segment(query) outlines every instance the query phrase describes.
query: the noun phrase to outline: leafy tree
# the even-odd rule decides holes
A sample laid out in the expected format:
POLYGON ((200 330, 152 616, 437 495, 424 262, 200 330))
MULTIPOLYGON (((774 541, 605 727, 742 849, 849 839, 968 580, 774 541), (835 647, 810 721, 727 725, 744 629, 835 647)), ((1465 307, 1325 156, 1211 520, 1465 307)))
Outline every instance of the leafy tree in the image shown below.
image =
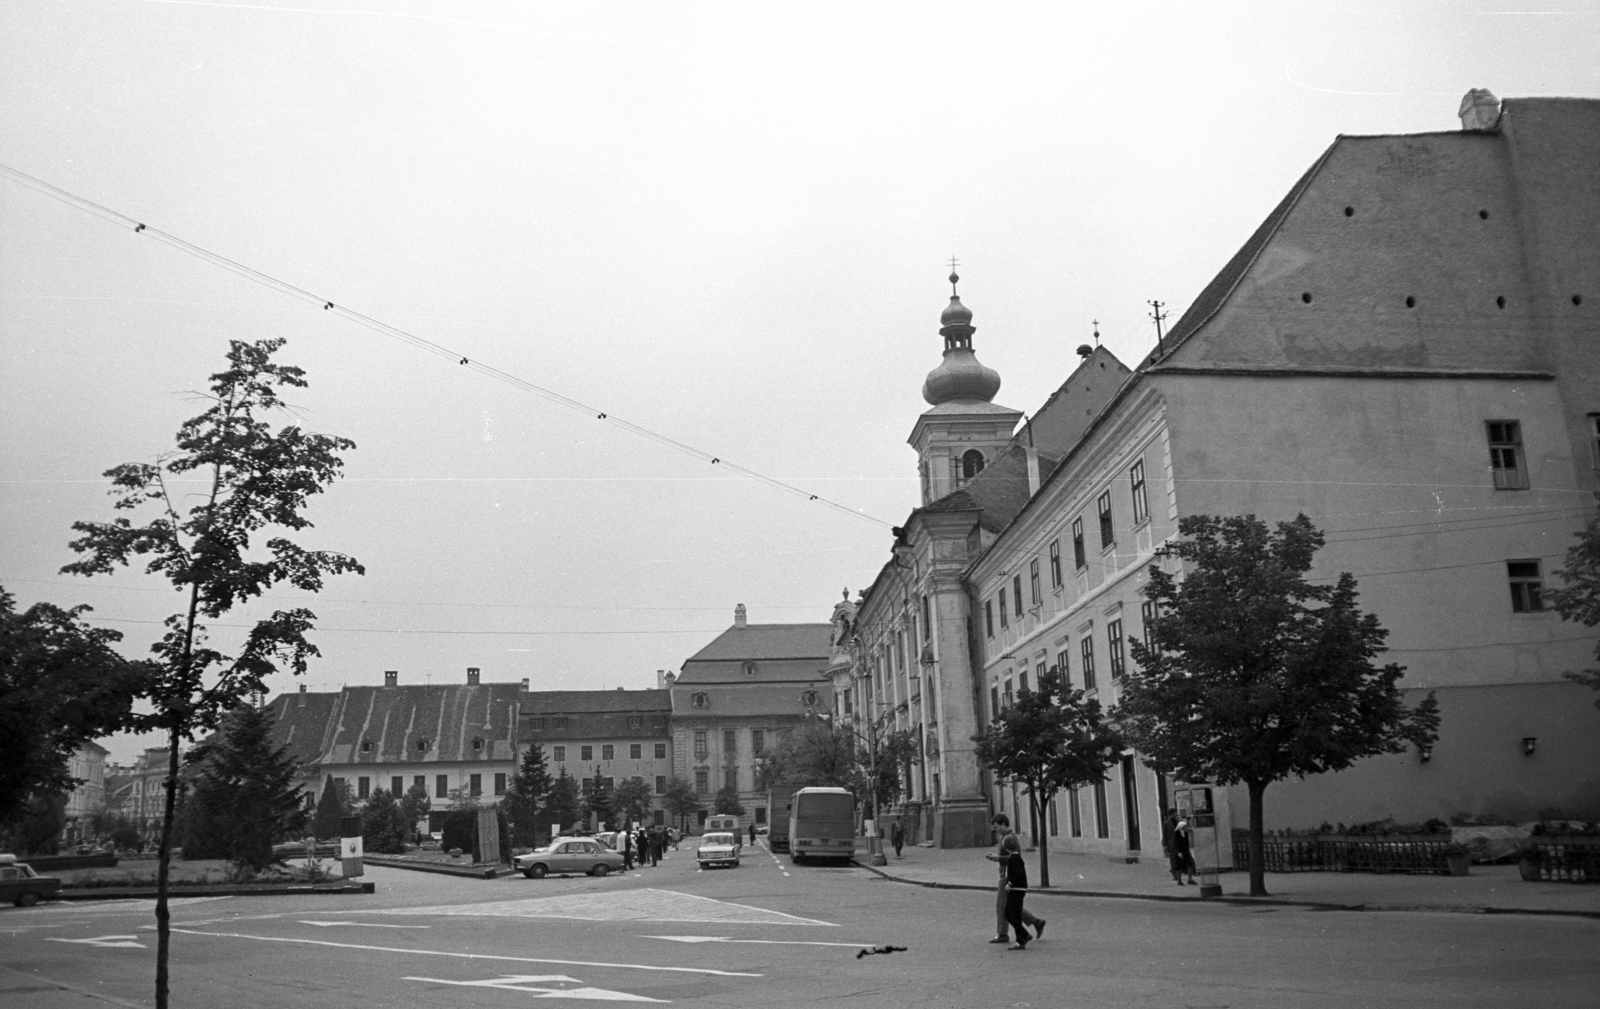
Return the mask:
POLYGON ((674 776, 669 783, 663 797, 663 803, 668 813, 679 825, 680 830, 687 831, 689 818, 703 808, 703 803, 693 784, 681 776, 674 776))
POLYGON ((745 808, 741 803, 738 789, 732 785, 724 785, 715 795, 713 801, 713 813, 741 816, 745 814, 745 808))
POLYGON ((350 813, 351 803, 349 797, 348 788, 327 775, 312 821, 312 834, 320 840, 340 837, 342 828, 341 820, 350 813))
MULTIPOLYGON (((1578 535, 1579 542, 1569 548, 1563 566, 1555 572, 1565 584, 1547 591, 1548 600, 1564 620, 1577 622, 1589 627, 1600 625, 1600 513, 1578 535)), ((1564 677, 1600 691, 1600 667, 1563 673, 1564 677)), ((1600 638, 1596 638, 1595 658, 1600 661, 1600 638)), ((1600 698, 1596 698, 1595 705, 1600 708, 1600 698)))
POLYGON ((1264 791, 1271 781, 1343 769, 1362 757, 1404 751, 1406 744, 1429 745, 1437 738, 1438 710, 1432 695, 1408 709, 1397 686, 1403 667, 1373 664, 1388 634, 1375 616, 1359 611, 1354 577, 1342 572, 1332 584, 1314 584, 1305 577, 1324 538, 1303 514, 1271 531, 1256 517, 1189 516, 1180 520, 1181 539, 1158 553, 1185 563, 1182 581, 1155 565, 1143 592, 1160 614, 1150 630, 1151 648, 1134 638, 1131 649, 1137 668, 1126 677, 1118 712, 1127 736, 1156 770, 1223 785, 1244 782, 1249 794, 1251 895, 1265 895, 1262 849, 1264 791))
POLYGON ((896 730, 887 732, 875 732, 867 741, 867 752, 860 757, 867 765, 861 768, 862 778, 872 788, 874 801, 874 815, 884 806, 891 806, 898 801, 912 772, 912 766, 920 757, 920 747, 917 735, 909 730, 896 730))
POLYGON ((230 341, 227 369, 210 377, 209 408, 179 427, 175 450, 150 463, 127 463, 108 470, 117 511, 155 511, 142 525, 122 516, 110 522, 80 521, 72 526, 81 536, 69 544, 82 557, 62 571, 82 575, 106 574, 148 556, 145 571, 164 577, 187 596, 184 611, 167 618, 167 631, 153 648, 158 667, 147 692, 156 710, 135 720, 135 728, 164 731, 168 736, 169 770, 158 862, 156 1008, 167 1009, 170 934, 167 896, 180 745, 215 726, 247 694, 266 691, 265 679, 284 663, 297 676, 319 652, 306 636, 313 628, 314 614, 304 607, 279 610, 253 624, 237 654, 229 656, 208 643, 206 623, 284 583, 305 592, 319 591, 326 576, 364 570, 353 558, 337 552, 306 549, 281 534, 256 542, 271 529, 300 532, 312 524, 303 514, 309 500, 339 477, 343 464, 339 453, 355 448, 348 439, 312 433, 291 422, 274 432, 264 415, 287 410, 279 390, 307 386, 302 369, 272 362, 282 339, 253 342, 230 341), (190 480, 192 474, 203 477, 205 489, 193 497, 167 480, 190 480))
POLYGON ((142 845, 142 837, 136 825, 125 817, 119 815, 111 824, 105 835, 116 850, 139 849, 142 845))
POLYGON ((580 797, 577 782, 562 769, 552 785, 545 809, 547 821, 565 827, 571 827, 579 818, 580 797))
POLYGON ((93 627, 80 618, 91 609, 85 605, 66 609, 39 602, 18 614, 11 594, 0 587, 0 824, 22 814, 33 797, 68 791, 78 783, 69 773, 69 756, 86 741, 133 726, 132 701, 146 689, 152 665, 127 660, 111 647, 122 637, 117 631, 93 627))
POLYGON ((595 775, 589 782, 590 788, 583 796, 579 811, 579 817, 587 823, 603 823, 611 821, 614 811, 612 790, 607 788, 597 766, 595 775))
POLYGON ((613 794, 614 808, 620 820, 625 824, 645 821, 652 806, 653 798, 652 786, 640 777, 633 777, 624 780, 618 784, 613 794))
POLYGON ((403 819, 407 826, 408 836, 418 830, 417 824, 428 818, 431 811, 431 800, 425 787, 413 784, 405 793, 399 804, 403 819))
POLYGON ((765 774, 769 781, 805 786, 824 786, 845 787, 859 793, 865 790, 858 742, 854 731, 822 719, 808 719, 780 737, 764 764, 765 774))
POLYGON ((479 796, 466 789, 460 787, 448 790, 448 795, 450 802, 450 810, 455 811, 465 810, 474 812, 483 806, 479 796))
POLYGON ((47 792, 34 795, 0 827, 0 848, 14 852, 43 855, 56 854, 59 850, 59 842, 66 825, 65 811, 67 799, 66 792, 47 792))
POLYGON ((401 806, 387 789, 379 788, 372 792, 362 812, 363 850, 381 854, 405 854, 407 841, 414 829, 414 822, 408 822, 402 813, 401 806))
MULTIPOLYGON (((1037 820, 1037 811, 1059 791, 1104 781, 1106 769, 1117 761, 1126 745, 1117 730, 1103 719, 1098 701, 1062 683, 1059 669, 1054 667, 1038 677, 1036 690, 1024 688, 1011 706, 999 712, 981 735, 975 736, 977 758, 999 777, 1020 782, 1029 797, 1034 837, 1042 836, 1037 820)), ((1049 886, 1048 844, 1040 843, 1040 885, 1049 886)))
POLYGON ((511 779, 507 793, 502 802, 502 809, 509 818, 513 843, 521 848, 535 845, 540 826, 539 819, 541 801, 547 797, 553 783, 549 773, 542 745, 534 742, 523 755, 517 772, 511 779))
POLYGON ((242 872, 255 873, 277 862, 272 845, 301 835, 308 818, 301 791, 295 783, 299 765, 285 746, 273 746, 271 719, 263 709, 245 703, 228 713, 217 734, 194 748, 189 759, 198 770, 191 793, 202 816, 190 815, 191 831, 204 830, 206 836, 216 838, 225 856, 242 872))

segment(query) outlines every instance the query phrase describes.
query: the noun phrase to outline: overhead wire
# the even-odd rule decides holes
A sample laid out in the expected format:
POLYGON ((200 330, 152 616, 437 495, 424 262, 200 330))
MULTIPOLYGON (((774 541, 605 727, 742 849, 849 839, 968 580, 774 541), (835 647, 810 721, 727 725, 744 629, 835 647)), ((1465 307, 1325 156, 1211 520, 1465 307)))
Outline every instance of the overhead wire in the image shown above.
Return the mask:
POLYGON ((314 305, 375 332, 442 359, 452 361, 486 377, 609 424, 627 432, 741 477, 888 529, 892 524, 852 507, 742 465, 601 409, 493 366, 473 360, 471 356, 337 303, 331 299, 212 251, 5 164, 0 164, 0 175, 16 183, 140 235, 154 239, 188 255, 290 297, 314 305))

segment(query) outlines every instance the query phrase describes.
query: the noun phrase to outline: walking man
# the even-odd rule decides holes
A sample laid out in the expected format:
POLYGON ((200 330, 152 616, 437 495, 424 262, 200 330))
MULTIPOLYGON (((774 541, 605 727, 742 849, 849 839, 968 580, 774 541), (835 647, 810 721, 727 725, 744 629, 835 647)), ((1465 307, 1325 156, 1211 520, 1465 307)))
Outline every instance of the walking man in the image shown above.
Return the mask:
MULTIPOLYGON (((1009 946, 1009 950, 1024 950, 1030 939, 1024 924, 1025 917, 1032 917, 1025 911, 1024 902, 1028 887, 1026 867, 1020 848, 1020 842, 1015 834, 1008 834, 1001 843, 1001 852, 1005 857, 1002 867, 1006 884, 1005 891, 1006 895, 1005 918, 1016 934, 1016 941, 1009 946)), ((1038 919, 1038 931, 1042 932, 1043 921, 1038 919)))
POLYGON ((902 849, 904 842, 904 834, 902 824, 897 820, 892 823, 891 830, 891 840, 897 858, 902 857, 902 849))
MULTIPOLYGON (((1020 842, 1011 830, 1009 817, 1001 812, 992 819, 992 828, 1002 836, 996 851, 985 856, 989 860, 999 863, 999 874, 996 903, 996 937, 988 941, 992 943, 1006 943, 1011 941, 1007 912, 1009 883, 1008 870, 1010 855, 1006 843, 1007 839, 1013 840, 1020 860, 1020 842)), ((1018 923, 1033 927, 1037 936, 1041 937, 1047 920, 1035 916, 1024 908, 1018 901, 1018 923)), ((1018 926, 1018 938, 1024 945, 1028 939, 1026 932, 1018 926)))

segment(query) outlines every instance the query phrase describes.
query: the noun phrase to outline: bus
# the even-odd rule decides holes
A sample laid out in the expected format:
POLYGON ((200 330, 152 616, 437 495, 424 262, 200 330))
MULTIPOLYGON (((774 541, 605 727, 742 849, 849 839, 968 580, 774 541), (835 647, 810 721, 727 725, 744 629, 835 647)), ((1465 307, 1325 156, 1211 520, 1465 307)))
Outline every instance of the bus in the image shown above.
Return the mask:
POLYGON ((768 845, 770 852, 789 851, 789 825, 792 797, 798 786, 790 785, 774 785, 769 788, 768 795, 769 822, 768 845))
POLYGON ((854 798, 846 789, 833 787, 809 787, 796 790, 790 800, 789 825, 789 845, 792 862, 799 865, 810 859, 852 860, 856 853, 854 798))

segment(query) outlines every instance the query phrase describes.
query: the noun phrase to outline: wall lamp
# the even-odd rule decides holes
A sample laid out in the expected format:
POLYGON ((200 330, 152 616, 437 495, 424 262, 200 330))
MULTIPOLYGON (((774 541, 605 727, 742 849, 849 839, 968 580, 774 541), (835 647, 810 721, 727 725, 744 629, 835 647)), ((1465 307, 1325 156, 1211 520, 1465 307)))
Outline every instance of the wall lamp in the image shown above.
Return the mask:
POLYGON ((1537 741, 1536 737, 1522 737, 1522 745, 1525 756, 1531 756, 1535 754, 1537 741))
POLYGON ((1429 745, 1420 745, 1419 750, 1420 762, 1425 763, 1430 762, 1433 752, 1433 748, 1429 745))

